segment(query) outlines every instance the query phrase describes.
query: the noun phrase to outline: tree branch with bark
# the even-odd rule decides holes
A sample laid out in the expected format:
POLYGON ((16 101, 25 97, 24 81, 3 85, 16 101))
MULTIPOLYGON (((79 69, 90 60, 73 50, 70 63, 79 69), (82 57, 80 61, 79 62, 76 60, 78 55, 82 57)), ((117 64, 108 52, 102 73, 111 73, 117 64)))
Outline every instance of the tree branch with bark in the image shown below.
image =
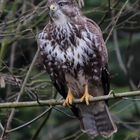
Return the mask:
MULTIPOLYGON (((47 106, 63 105, 64 101, 63 99, 61 100, 49 99, 51 100, 42 100, 34 101, 18 102, 15 101, 15 102, 0 103, 0 109, 5 108, 16 108, 31 107, 47 106)), ((140 96, 140 91, 123 92, 121 93, 114 93, 112 90, 109 95, 94 97, 93 97, 88 101, 92 102, 96 102, 99 101, 108 100, 122 98, 129 97, 140 96)), ((75 99, 73 102, 73 104, 76 104, 81 103, 80 99, 75 99)))

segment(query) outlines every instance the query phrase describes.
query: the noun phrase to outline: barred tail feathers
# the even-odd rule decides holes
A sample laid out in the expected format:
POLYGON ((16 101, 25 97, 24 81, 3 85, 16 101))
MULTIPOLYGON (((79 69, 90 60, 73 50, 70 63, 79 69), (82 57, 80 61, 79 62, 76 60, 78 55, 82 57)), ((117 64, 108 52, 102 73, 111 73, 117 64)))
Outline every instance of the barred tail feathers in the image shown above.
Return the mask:
POLYGON ((97 137, 95 136, 100 135, 104 137, 109 137, 118 130, 117 129, 117 128, 113 121, 111 116, 109 112, 109 110, 105 102, 100 102, 96 103, 92 103, 88 106, 84 104, 79 104, 78 107, 80 111, 80 116, 81 128, 83 132, 88 134, 89 135, 93 137, 97 137))

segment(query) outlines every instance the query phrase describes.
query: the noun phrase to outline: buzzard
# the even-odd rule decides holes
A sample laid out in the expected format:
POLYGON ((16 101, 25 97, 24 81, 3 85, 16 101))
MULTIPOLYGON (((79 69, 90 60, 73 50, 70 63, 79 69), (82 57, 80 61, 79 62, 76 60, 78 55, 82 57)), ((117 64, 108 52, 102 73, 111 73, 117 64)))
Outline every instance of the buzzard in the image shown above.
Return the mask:
POLYGON ((99 96, 108 94, 109 90, 109 77, 107 68, 108 60, 108 56, 106 47, 103 39, 101 30, 95 22, 89 19, 82 14, 78 5, 74 0, 48 0, 47 5, 49 9, 49 21, 43 30, 38 36, 38 39, 40 50, 41 55, 43 59, 43 63, 54 85, 59 93, 66 99, 64 103, 65 106, 70 106, 72 110, 77 117, 80 121, 82 131, 94 137, 98 135, 105 137, 109 137, 118 130, 112 119, 105 101, 89 103, 90 96, 99 96), (83 103, 79 104, 72 104, 74 98, 80 98, 83 103))

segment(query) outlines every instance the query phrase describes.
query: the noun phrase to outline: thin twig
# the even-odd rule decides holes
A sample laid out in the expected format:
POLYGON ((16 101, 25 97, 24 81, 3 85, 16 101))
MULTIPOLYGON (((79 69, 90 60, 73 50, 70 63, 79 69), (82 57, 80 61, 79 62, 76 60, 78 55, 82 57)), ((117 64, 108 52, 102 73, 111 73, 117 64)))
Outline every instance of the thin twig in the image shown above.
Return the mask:
POLYGON ((122 13, 129 1, 130 0, 127 0, 124 4, 119 12, 116 17, 116 20, 115 20, 111 29, 108 36, 107 37, 105 41, 106 44, 111 35, 118 21, 120 16, 121 16, 122 13))
MULTIPOLYGON (((81 131, 79 131, 75 132, 75 133, 64 138, 61 140, 68 140, 73 139, 77 137, 77 135, 81 134, 81 131)), ((83 133, 82 132, 82 134, 83 134, 83 133)))
POLYGON ((50 107, 47 109, 42 113, 30 121, 22 125, 17 127, 10 130, 6 130, 6 133, 8 133, 16 131, 20 129, 24 128, 29 125, 36 121, 42 117, 52 109, 52 107, 50 107))
MULTIPOLYGON (((131 91, 133 92, 128 92, 116 93, 108 95, 103 96, 93 97, 88 101, 93 102, 94 102, 106 100, 121 98, 125 97, 129 97, 140 96, 140 91, 131 91)), ((40 106, 37 101, 31 101, 27 102, 12 102, 4 103, 0 103, 0 107, 1 109, 4 108, 16 108, 31 107, 35 107, 40 106)), ((41 100, 39 101, 41 104, 41 106, 48 106, 63 105, 64 101, 65 100, 58 100, 60 101, 53 99, 49 99, 51 100, 41 100)), ((81 103, 80 99, 75 99, 73 102, 73 104, 81 103)))
POLYGON ((47 116, 45 118, 41 123, 41 124, 38 129, 37 129, 35 133, 32 137, 31 140, 36 140, 37 139, 40 132, 43 127, 46 123, 50 116, 52 111, 52 107, 48 112, 47 116))
MULTIPOLYGON (((20 98, 22 95, 24 91, 24 89, 26 85, 26 84, 31 72, 37 58, 39 53, 39 47, 36 53, 30 66, 25 78, 22 85, 21 89, 15 102, 17 103, 20 99, 20 98)), ((13 117, 15 113, 15 108, 13 108, 8 119, 6 129, 9 129, 9 127, 13 118, 13 117)))
MULTIPOLYGON (((40 133, 42 129, 50 117, 52 112, 52 109, 54 108, 51 108, 46 116, 39 126, 36 130, 31 139, 32 140, 37 140, 40 133)), ((52 93, 54 94, 53 98, 56 99, 57 95, 56 89, 54 92, 54 89, 52 93)))
POLYGON ((4 130, 4 128, 2 124, 1 123, 0 121, 0 128, 3 132, 4 130))
POLYGON ((58 108, 54 107, 52 108, 59 112, 70 118, 75 119, 76 117, 69 114, 65 112, 58 108))

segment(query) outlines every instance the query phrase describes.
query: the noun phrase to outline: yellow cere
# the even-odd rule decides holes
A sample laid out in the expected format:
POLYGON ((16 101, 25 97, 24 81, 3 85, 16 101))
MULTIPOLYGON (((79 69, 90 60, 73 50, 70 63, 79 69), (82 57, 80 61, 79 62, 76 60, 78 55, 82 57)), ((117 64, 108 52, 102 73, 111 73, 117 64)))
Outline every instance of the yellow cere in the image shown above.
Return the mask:
POLYGON ((56 10, 57 9, 55 5, 53 4, 51 4, 50 7, 51 10, 56 10))

